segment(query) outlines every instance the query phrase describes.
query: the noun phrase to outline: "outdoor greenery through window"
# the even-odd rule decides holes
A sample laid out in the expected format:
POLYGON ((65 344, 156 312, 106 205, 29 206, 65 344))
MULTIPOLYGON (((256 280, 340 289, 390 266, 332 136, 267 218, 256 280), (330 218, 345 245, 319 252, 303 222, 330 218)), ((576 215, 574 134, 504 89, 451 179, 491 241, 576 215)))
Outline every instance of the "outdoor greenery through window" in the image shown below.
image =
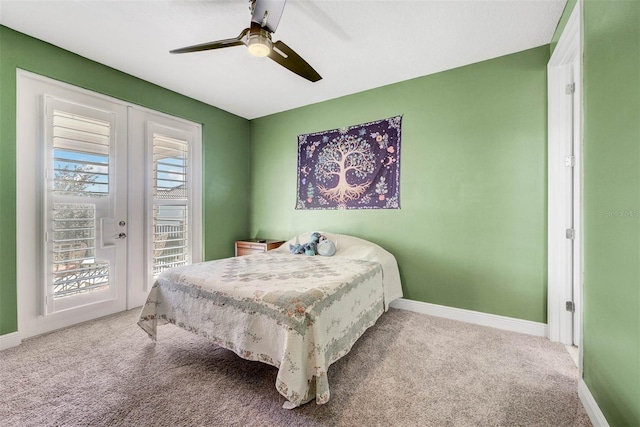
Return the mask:
POLYGON ((59 149, 54 149, 54 190, 59 194, 86 196, 103 196, 108 195, 109 191, 108 173, 109 161, 108 155, 99 155, 59 149))

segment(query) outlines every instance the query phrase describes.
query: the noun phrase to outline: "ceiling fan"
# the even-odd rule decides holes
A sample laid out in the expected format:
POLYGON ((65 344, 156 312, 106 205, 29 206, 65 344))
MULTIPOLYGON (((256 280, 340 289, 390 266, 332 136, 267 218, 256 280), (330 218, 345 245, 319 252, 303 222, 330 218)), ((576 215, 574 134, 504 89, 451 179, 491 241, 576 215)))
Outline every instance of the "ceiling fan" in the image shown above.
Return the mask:
POLYGON ((285 6, 286 0, 250 0, 250 8, 252 15, 250 27, 245 29, 235 38, 226 39, 190 46, 169 51, 173 54, 187 53, 245 45, 253 56, 263 57, 267 56, 272 60, 309 81, 314 82, 323 79, 307 62, 282 41, 273 42, 271 36, 275 31, 278 25, 285 6))

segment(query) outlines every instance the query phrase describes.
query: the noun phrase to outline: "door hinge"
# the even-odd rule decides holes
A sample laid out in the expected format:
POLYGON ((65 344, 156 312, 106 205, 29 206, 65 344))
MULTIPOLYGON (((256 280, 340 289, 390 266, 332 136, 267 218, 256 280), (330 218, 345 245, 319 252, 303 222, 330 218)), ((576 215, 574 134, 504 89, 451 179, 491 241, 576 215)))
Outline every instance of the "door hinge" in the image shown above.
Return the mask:
POLYGON ((569 95, 574 94, 575 92, 575 83, 571 83, 566 85, 566 94, 569 95))
POLYGON ((566 301, 566 311, 568 311, 574 313, 575 311, 575 303, 572 301, 566 301))
POLYGON ((566 239, 571 239, 571 240, 575 239, 575 229, 571 228, 568 229, 567 228, 565 233, 566 239))
POLYGON ((565 159, 565 165, 568 167, 574 167, 575 165, 575 156, 567 156, 565 159))

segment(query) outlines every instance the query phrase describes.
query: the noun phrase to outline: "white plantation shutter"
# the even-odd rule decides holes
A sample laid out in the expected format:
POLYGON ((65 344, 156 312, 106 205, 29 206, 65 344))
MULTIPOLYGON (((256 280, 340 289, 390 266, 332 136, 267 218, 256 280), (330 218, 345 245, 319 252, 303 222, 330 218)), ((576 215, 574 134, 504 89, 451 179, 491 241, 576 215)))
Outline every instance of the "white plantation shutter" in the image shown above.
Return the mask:
POLYGON ((55 299, 87 292, 97 289, 106 289, 109 285, 109 264, 105 262, 96 262, 95 257, 95 238, 96 222, 94 205, 54 203, 53 214, 53 282, 54 290, 53 295, 55 299))
POLYGON ((153 276, 155 277, 166 269, 190 263, 189 236, 189 173, 189 140, 172 137, 155 132, 152 135, 153 177, 153 243, 152 252, 153 276))
MULTIPOLYGON (((53 108, 49 122, 51 139, 48 167, 51 171, 48 177, 51 182, 47 199, 49 215, 48 240, 48 256, 51 281, 51 294, 54 300, 88 293, 98 290, 103 291, 109 289, 110 265, 108 261, 96 259, 96 247, 98 211, 108 206, 109 187, 109 162, 112 139, 112 122, 64 110, 65 103, 57 100, 57 105, 63 108, 53 108)), ((68 105, 69 110, 77 109, 77 106, 68 105)), ((85 113, 91 113, 91 109, 84 109, 85 113)))
POLYGON ((109 193, 109 158, 111 135, 111 126, 109 122, 69 113, 54 108, 53 115, 53 122, 54 190, 59 194, 72 194, 82 196, 103 196, 109 193))
POLYGON ((93 153, 109 154, 111 127, 109 122, 66 112, 54 109, 53 114, 53 143, 55 148, 65 148, 93 153))

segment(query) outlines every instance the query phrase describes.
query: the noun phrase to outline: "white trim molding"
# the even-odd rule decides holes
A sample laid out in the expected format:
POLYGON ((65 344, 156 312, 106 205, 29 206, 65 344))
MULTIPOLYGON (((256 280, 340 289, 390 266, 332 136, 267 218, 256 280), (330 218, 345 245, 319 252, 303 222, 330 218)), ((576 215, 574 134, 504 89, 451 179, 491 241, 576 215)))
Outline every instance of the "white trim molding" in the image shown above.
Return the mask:
POLYGON ((580 379, 578 386, 578 395, 594 427, 609 427, 609 424, 590 391, 583 379, 580 379))
POLYGON ((531 335, 545 337, 548 335, 547 324, 520 319, 463 309, 400 298, 390 303, 390 307, 454 320, 516 332, 531 335))
POLYGON ((19 332, 15 332, 3 335, 0 335, 0 351, 14 347, 20 345, 22 341, 21 336, 19 332))
POLYGON ((582 350, 581 332, 582 318, 583 231, 582 128, 582 36, 582 1, 578 0, 547 66, 548 88, 548 234, 548 278, 547 317, 550 340, 569 345, 576 344, 582 350), (574 302, 575 315, 565 309, 568 301, 574 302), (573 239, 567 239, 567 229, 573 229, 573 239), (566 167, 569 156, 573 156, 572 166, 566 167), (573 96, 567 96, 572 90, 566 87, 573 82, 573 96))

